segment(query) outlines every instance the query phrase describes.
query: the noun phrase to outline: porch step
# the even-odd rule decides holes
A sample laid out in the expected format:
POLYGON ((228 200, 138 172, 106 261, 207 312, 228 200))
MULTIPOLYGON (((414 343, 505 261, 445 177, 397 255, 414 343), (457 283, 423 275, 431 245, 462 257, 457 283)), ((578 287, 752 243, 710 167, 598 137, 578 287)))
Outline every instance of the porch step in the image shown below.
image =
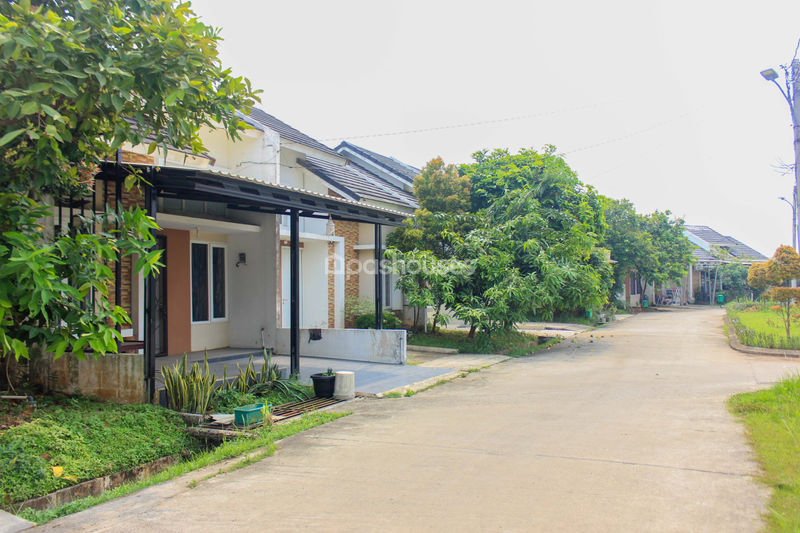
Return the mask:
POLYGON ((409 344, 407 347, 407 351, 413 353, 426 354, 449 355, 458 353, 458 349, 438 347, 425 346, 413 345, 409 344))

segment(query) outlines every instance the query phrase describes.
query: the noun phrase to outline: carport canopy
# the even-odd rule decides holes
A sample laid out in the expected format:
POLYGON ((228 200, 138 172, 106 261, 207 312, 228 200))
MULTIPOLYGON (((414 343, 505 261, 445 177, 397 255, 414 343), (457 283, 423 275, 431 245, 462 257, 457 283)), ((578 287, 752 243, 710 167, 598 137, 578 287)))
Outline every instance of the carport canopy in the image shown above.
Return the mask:
MULTIPOLYGON (((299 373, 299 316, 300 296, 299 217, 325 218, 373 224, 375 228, 375 246, 376 272, 375 287, 376 327, 381 328, 383 304, 381 225, 400 226, 408 215, 404 213, 283 185, 269 183, 243 176, 210 170, 107 162, 102 164, 95 179, 115 182, 118 192, 125 177, 134 173, 141 176, 145 184, 145 201, 148 214, 157 219, 157 201, 158 197, 226 203, 228 208, 290 216, 290 373, 299 373)), ((153 327, 154 288, 153 279, 150 275, 145 283, 145 350, 147 365, 146 374, 151 397, 154 390, 155 369, 153 327)))

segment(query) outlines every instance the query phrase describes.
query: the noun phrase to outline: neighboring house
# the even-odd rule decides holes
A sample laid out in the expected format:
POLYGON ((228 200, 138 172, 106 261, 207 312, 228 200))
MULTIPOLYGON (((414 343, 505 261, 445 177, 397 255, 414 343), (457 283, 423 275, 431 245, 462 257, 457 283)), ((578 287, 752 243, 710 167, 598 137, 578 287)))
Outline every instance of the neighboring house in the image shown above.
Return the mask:
POLYGON ((719 265, 729 263, 738 263, 748 266, 754 263, 759 263, 767 261, 767 257, 733 237, 723 235, 708 226, 696 225, 684 225, 684 233, 695 247, 693 251, 693 263, 684 282, 684 286, 687 287, 687 301, 693 304, 696 299, 708 300, 714 283, 714 272, 719 265))
MULTIPOLYGON (((391 196, 391 200, 385 197, 371 199, 381 205, 408 212, 410 216, 420 206, 413 192, 413 180, 420 173, 419 169, 395 159, 347 142, 342 142, 334 149, 349 161, 348 167, 361 176, 366 177, 370 184, 391 196)), ((383 291, 386 306, 407 322, 413 321, 413 313, 405 307, 403 294, 395 288, 396 275, 386 273, 383 291)), ((357 247, 357 259, 361 262, 366 262, 373 253, 375 238, 362 238, 357 247)), ((375 291, 374 286, 362 280, 359 294, 361 299, 373 299, 375 291)), ((387 232, 382 235, 384 243, 387 232)))
POLYGON ((689 267, 685 278, 670 282, 660 287, 654 287, 652 283, 642 288, 634 273, 629 274, 625 281, 624 292, 616 296, 622 301, 626 301, 633 307, 640 307, 645 296, 651 305, 663 303, 681 305, 701 300, 708 301, 714 282, 714 272, 719 265, 727 263, 737 263, 749 266, 754 263, 767 261, 765 256, 735 238, 722 235, 708 226, 692 225, 684 225, 684 233, 694 247, 692 255, 693 263, 689 267))
POLYGON ((362 263, 381 254, 382 246, 375 250, 376 235, 384 243, 384 229, 400 225, 418 206, 410 189, 347 160, 344 156, 259 109, 242 118, 252 126, 234 143, 221 130, 200 130, 208 152, 199 156, 165 147, 147 155, 147 145, 125 146, 120 152, 121 164, 105 162, 96 178, 94 197, 61 203, 59 227, 68 228, 73 218, 73 203, 83 211, 94 208, 138 205, 148 210, 162 229, 157 234, 166 267, 158 277, 145 279, 133 274, 131 258, 121 260, 111 299, 129 311, 134 324, 122 333, 128 342, 120 353, 143 353, 149 387, 154 390, 155 356, 220 349, 246 351, 272 346, 279 353, 292 355, 292 371, 298 367, 301 354, 397 363, 405 361, 405 331, 343 330, 346 298, 370 297, 379 310, 387 300, 391 308, 402 307, 402 297, 375 268, 364 270, 362 263), (137 168, 149 184, 126 191, 122 182, 131 168, 137 168), (324 342, 311 342, 321 335, 324 342))

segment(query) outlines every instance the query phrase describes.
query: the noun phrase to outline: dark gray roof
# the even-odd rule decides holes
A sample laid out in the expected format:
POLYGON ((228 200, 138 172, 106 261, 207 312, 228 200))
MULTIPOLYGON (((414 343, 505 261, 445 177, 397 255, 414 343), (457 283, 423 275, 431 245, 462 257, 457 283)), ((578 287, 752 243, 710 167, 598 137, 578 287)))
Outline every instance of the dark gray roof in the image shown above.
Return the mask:
POLYGON ((350 164, 341 165, 310 156, 308 156, 304 160, 298 159, 298 163, 334 187, 339 189, 358 200, 362 199, 373 200, 403 206, 414 209, 419 206, 414 196, 393 185, 379 177, 363 169, 350 164))
POLYGON ((397 160, 391 157, 385 156, 356 145, 343 141, 336 148, 337 152, 346 147, 359 154, 363 157, 380 166, 386 170, 412 184, 414 179, 421 171, 417 168, 397 160))
MULTIPOLYGON (((753 259, 760 261, 766 261, 767 257, 733 237, 723 235, 707 226, 699 225, 683 225, 686 230, 709 244, 715 245, 726 248, 734 257, 753 259)), ((700 250, 712 259, 701 258, 703 260, 714 260, 713 256, 704 250, 700 250)))
MULTIPOLYGON (((253 108, 247 118, 278 133, 282 138, 291 142, 310 147, 329 154, 338 155, 334 150, 276 118, 257 108, 253 108)), ((256 125, 248 120, 251 125, 256 125)))

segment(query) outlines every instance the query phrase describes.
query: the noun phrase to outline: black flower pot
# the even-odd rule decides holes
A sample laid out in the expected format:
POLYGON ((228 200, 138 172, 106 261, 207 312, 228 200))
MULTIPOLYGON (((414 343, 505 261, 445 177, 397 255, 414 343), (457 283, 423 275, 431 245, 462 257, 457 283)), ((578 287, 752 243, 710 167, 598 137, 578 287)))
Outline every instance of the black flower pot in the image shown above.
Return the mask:
POLYGON ((321 373, 311 374, 315 395, 316 396, 322 398, 328 398, 333 397, 335 380, 335 375, 328 375, 321 373))

